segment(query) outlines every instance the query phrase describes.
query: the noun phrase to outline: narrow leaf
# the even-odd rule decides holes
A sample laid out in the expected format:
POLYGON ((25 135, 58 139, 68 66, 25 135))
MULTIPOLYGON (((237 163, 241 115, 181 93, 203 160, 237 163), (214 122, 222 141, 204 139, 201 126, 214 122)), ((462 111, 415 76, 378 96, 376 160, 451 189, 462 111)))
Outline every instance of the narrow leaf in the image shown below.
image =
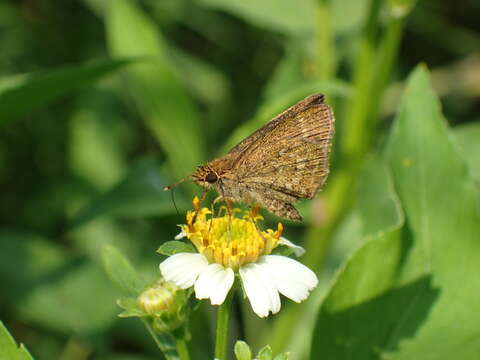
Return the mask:
POLYGON ((169 165, 173 172, 174 178, 179 179, 192 172, 194 168, 204 160, 202 130, 200 126, 201 122, 196 106, 188 95, 183 84, 175 70, 175 65, 168 55, 168 47, 162 35, 148 15, 142 12, 132 0, 116 0, 111 2, 106 17, 108 41, 112 53, 117 56, 134 56, 145 57, 146 61, 128 69, 128 83, 131 87, 133 97, 138 106, 149 129, 163 147, 168 156, 169 165))
POLYGON ((109 60, 106 61, 74 65, 43 72, 44 73, 36 73, 17 75, 8 77, 0 78, 0 123, 17 118, 30 112, 40 106, 45 105, 52 101, 69 92, 80 87, 93 82, 133 62, 132 60, 109 60))
POLYGON ((163 255, 169 256, 173 255, 177 253, 186 252, 191 253, 195 252, 195 251, 194 247, 190 244, 185 243, 181 241, 168 241, 161 245, 157 251, 159 253, 163 255))
POLYGON ((144 282, 137 273, 127 258, 118 250, 112 246, 108 245, 103 248, 102 258, 105 269, 110 278, 122 288, 126 292, 136 296, 139 292, 143 290, 144 282))

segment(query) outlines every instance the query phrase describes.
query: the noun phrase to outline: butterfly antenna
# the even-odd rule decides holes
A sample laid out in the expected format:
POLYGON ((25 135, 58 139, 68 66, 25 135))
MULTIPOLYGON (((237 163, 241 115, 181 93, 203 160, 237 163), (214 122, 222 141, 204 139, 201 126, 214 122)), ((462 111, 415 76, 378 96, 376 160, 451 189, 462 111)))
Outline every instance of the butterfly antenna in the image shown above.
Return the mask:
POLYGON ((182 183, 191 178, 191 176, 188 176, 171 185, 167 186, 166 185, 163 189, 164 191, 168 191, 173 189, 182 183))
POLYGON ((171 193, 171 198, 174 206, 176 210, 178 216, 180 217, 180 214, 177 207, 174 197, 174 188, 170 189, 172 190, 171 193))

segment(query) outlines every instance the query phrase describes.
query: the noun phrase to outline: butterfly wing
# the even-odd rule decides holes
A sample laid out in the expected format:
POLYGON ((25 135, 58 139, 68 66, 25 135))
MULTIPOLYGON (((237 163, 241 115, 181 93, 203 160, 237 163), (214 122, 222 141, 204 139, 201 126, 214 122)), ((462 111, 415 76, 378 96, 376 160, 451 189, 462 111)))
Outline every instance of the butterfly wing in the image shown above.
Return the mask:
POLYGON ((237 158, 234 170, 239 182, 247 186, 272 192, 272 196, 279 197, 279 193, 294 199, 303 198, 313 198, 319 187, 323 185, 328 175, 329 167, 329 156, 334 130, 334 117, 331 108, 323 102, 323 95, 312 95, 290 108, 238 145, 234 149, 241 151, 241 155, 237 158), (253 137, 253 141, 248 139, 253 137))

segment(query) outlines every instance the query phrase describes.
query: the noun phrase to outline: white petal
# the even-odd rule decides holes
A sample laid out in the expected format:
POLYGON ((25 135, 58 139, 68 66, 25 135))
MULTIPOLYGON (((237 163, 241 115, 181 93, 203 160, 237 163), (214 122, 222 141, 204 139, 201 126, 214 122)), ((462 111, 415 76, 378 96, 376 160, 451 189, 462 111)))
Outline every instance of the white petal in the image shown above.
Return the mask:
POLYGON ((234 271, 230 268, 225 268, 219 264, 210 264, 202 271, 195 284, 195 294, 198 299, 210 299, 212 305, 219 305, 223 303, 234 281, 234 271))
POLYGON ((300 257, 300 256, 304 255, 305 251, 306 250, 302 247, 298 245, 296 245, 287 239, 283 237, 280 237, 278 244, 284 245, 290 247, 293 251, 296 257, 300 257))
POLYGON ((196 253, 179 253, 171 256, 160 264, 160 270, 163 276, 166 280, 174 282, 178 286, 183 289, 191 287, 199 275, 208 265, 208 261, 204 255, 196 253))
POLYGON ((300 302, 304 300, 308 297, 310 291, 318 285, 318 279, 314 272, 304 265, 297 261, 287 257, 278 255, 267 255, 259 258, 258 264, 264 271, 268 272, 275 282, 279 292, 285 296, 296 302, 300 302))
POLYGON ((179 240, 187 236, 186 232, 183 230, 173 238, 176 240, 179 240))
POLYGON ((239 268, 240 275, 245 292, 249 300, 253 310, 259 317, 267 317, 270 311, 274 314, 278 312, 281 306, 280 299, 274 280, 270 277, 268 272, 263 271, 263 269, 255 263, 251 263, 239 268))

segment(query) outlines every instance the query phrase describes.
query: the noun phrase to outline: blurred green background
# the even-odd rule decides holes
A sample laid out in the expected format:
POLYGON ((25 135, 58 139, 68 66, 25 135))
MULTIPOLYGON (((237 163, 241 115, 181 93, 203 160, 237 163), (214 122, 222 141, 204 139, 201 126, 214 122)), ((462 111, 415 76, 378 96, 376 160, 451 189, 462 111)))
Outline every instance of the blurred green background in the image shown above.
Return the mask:
MULTIPOLYGON (((358 230, 357 201, 370 202, 369 192, 357 193, 357 180, 365 162, 384 143, 403 94, 405 79, 419 62, 427 65, 433 90, 441 99, 443 112, 458 139, 463 156, 477 185, 480 180, 480 2, 475 0, 435 1, 389 0, 144 0, 140 1, 114 0, 5 0, 0 3, 0 244, 0 318, 17 341, 24 343, 36 359, 87 359, 142 360, 162 358, 139 321, 115 317, 120 312, 114 301, 121 293, 104 272, 100 250, 108 243, 121 250, 148 279, 159 277, 158 264, 162 259, 155 251, 160 244, 173 238, 193 195, 202 191, 186 183, 175 190, 175 199, 181 215, 177 215, 170 196, 161 188, 191 173, 196 166, 222 153, 284 109, 311 93, 325 93, 336 114, 337 128, 330 180, 317 200, 298 204, 306 220, 300 224, 286 223, 285 237, 308 248, 304 261, 318 273, 323 283, 308 307, 314 312, 335 270, 366 237, 358 230)), ((246 339, 255 349, 270 342, 276 352, 288 349, 296 353, 291 359, 308 358, 308 339, 291 334, 300 306, 281 300, 287 311, 267 321, 256 319, 248 307, 237 303, 231 336, 246 339)), ((211 359, 215 312, 203 303, 191 323, 193 359, 211 359)), ((278 219, 267 215, 266 225, 275 226, 278 219)), ((383 168, 369 169, 381 177, 383 168)), ((382 231, 390 225, 372 224, 382 231)))

